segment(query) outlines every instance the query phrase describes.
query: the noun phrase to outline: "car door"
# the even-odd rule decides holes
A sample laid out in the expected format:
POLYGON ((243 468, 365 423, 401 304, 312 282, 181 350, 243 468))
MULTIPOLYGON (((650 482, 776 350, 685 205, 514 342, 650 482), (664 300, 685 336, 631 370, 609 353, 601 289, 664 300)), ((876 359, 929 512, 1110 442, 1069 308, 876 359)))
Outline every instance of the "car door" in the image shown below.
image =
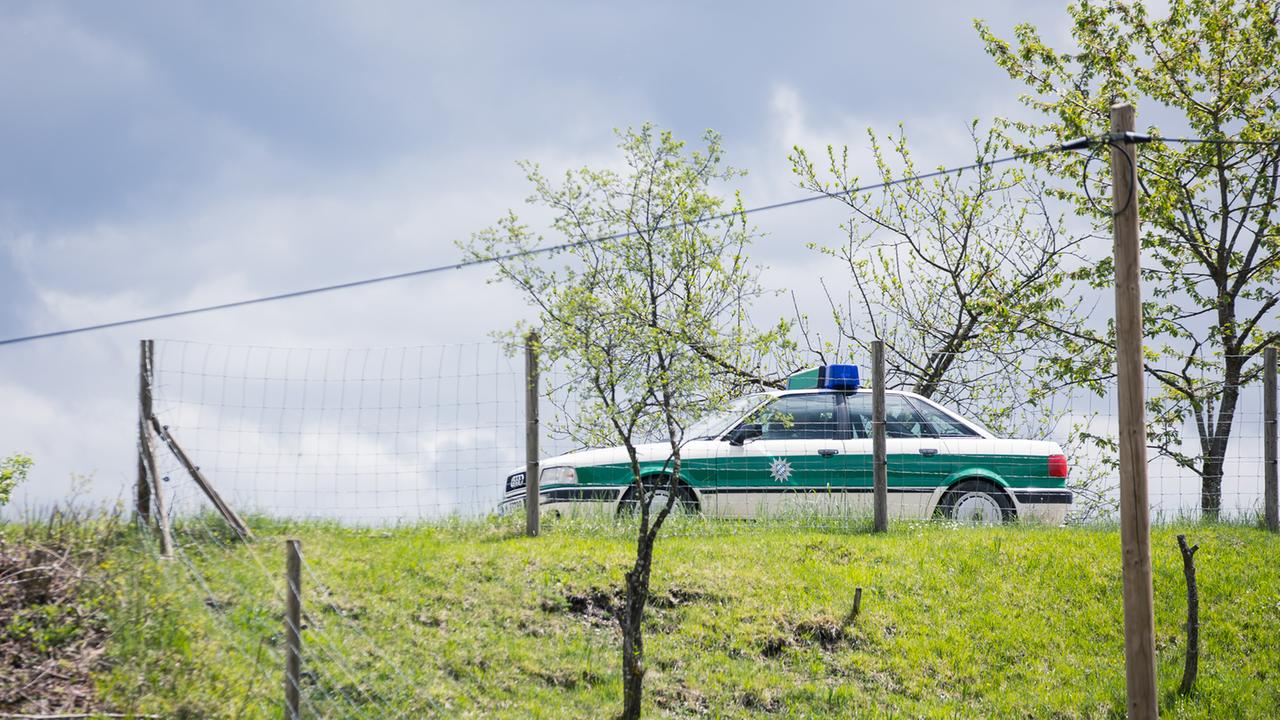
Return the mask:
POLYGON ((717 515, 745 518, 773 515, 812 505, 822 506, 831 502, 833 491, 842 487, 845 481, 840 465, 840 456, 844 452, 841 396, 836 392, 783 395, 763 407, 743 422, 760 424, 761 435, 736 446, 724 441, 719 458, 714 508, 717 515))
POLYGON ((845 412, 848 422, 849 429, 843 444, 843 452, 839 457, 844 492, 840 498, 841 510, 848 514, 859 515, 869 515, 873 510, 872 393, 866 389, 844 395, 845 412))
POLYGON ((959 471, 975 467, 993 469, 991 461, 999 458, 986 453, 991 448, 991 442, 967 424, 958 420, 930 401, 920 398, 911 398, 910 401, 928 427, 930 435, 938 440, 939 451, 933 460, 932 473, 943 476, 939 482, 948 478, 959 471))
POLYGON ((890 515, 902 518, 923 518, 935 489, 945 481, 949 473, 947 456, 942 452, 942 445, 932 428, 906 396, 898 394, 886 394, 885 432, 890 515))

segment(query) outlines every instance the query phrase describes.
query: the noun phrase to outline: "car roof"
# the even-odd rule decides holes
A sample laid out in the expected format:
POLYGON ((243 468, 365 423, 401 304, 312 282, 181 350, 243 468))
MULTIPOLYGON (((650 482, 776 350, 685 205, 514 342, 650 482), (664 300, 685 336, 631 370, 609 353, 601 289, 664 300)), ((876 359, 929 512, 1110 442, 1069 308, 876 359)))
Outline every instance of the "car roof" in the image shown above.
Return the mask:
MULTIPOLYGON (((963 422, 967 426, 978 431, 982 437, 991 438, 998 437, 984 426, 950 409, 938 402, 915 393, 907 391, 886 389, 884 394, 912 398, 926 403, 934 407, 942 410, 948 415, 963 422)), ((840 394, 844 395, 865 394, 872 392, 871 387, 860 387, 855 390, 837 390, 826 388, 789 389, 774 389, 763 393, 775 398, 795 395, 814 394, 840 394)))
MULTIPOLYGON (((784 389, 770 389, 764 393, 775 397, 779 397, 789 395, 812 394, 847 394, 870 393, 873 389, 869 387, 860 387, 855 390, 838 390, 826 388, 784 389)), ((917 394, 901 390, 885 389, 885 395, 899 395, 913 397, 923 398, 917 394)))

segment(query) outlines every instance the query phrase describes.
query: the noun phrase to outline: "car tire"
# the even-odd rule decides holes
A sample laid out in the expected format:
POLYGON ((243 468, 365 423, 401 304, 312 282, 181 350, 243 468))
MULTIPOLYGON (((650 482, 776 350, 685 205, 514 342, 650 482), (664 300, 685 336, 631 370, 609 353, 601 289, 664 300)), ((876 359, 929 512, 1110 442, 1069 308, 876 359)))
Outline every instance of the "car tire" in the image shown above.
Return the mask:
MULTIPOLYGON (((676 488, 677 497, 672 509, 672 513, 695 514, 699 512, 698 502, 692 490, 681 481, 676 488)), ((637 514, 639 509, 636 498, 637 490, 633 484, 624 494, 618 505, 617 514, 623 516, 637 514)), ((665 503, 666 487, 659 487, 651 502, 650 510, 655 513, 661 510, 665 503)), ((652 478, 645 478, 645 485, 652 487, 652 478)), ((661 486, 666 486, 668 482, 666 478, 660 478, 661 486)))
POLYGON ((966 480, 947 491, 938 504, 937 516, 960 523, 990 525, 1014 522, 1017 516, 1016 509, 1008 493, 994 483, 983 480, 966 480))

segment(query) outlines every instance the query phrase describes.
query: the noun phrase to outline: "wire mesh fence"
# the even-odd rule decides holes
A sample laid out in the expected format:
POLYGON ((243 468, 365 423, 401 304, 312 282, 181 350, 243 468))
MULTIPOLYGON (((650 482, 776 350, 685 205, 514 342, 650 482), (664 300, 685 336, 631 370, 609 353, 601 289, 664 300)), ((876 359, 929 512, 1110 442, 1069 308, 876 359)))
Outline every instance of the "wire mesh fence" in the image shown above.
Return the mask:
MULTIPOLYGON (((450 623, 429 594, 450 582, 428 554, 440 529, 459 522, 507 538, 523 529, 522 505, 526 426, 524 361, 501 342, 403 348, 309 349, 222 346, 180 341, 156 342, 150 386, 157 431, 181 450, 156 449, 156 494, 174 546, 168 582, 189 585, 202 605, 216 651, 237 659, 226 692, 247 716, 278 712, 287 645, 281 619, 288 595, 281 539, 302 538, 302 671, 295 682, 304 717, 449 717, 487 706, 468 694, 489 667, 467 653, 420 658, 413 646, 450 623), (428 593, 420 609, 388 608, 380 598, 399 594, 396 574, 416 574, 428 593), (373 560, 385 536, 423 534, 423 556, 373 560), (309 543, 308 536, 337 526, 355 538, 341 548, 309 543), (254 537, 242 537, 198 475, 244 520, 254 537)), ((1116 490, 1114 397, 1083 388, 1060 390, 1031 404, 999 407, 1002 433, 993 432, 974 412, 974 398, 930 399, 894 387, 886 390, 885 425, 890 519, 899 524, 941 517, 960 522, 1042 521, 1050 524, 1110 522, 1116 490)), ((872 392, 860 389, 755 392, 686 426, 670 536, 724 535, 763 526, 859 532, 872 526, 872 392)), ((1204 403, 1155 403, 1149 468, 1151 504, 1156 521, 1200 519, 1206 502, 1216 504, 1216 518, 1254 523, 1262 512, 1264 419, 1261 378, 1254 372, 1230 412, 1230 442, 1214 445, 1204 403), (1216 492, 1205 493, 1206 466, 1221 480, 1216 492)), ((540 507, 551 526, 625 539, 634 531, 634 491, 629 456, 620 449, 580 449, 564 431, 575 411, 563 392, 568 376, 544 369, 540 507)), ((642 470, 656 478, 673 470, 667 442, 639 445, 642 470)), ((575 660, 590 677, 609 673, 612 660, 591 653, 589 638, 575 660)), ((617 598, 570 595, 567 602, 605 608, 617 598)), ((1157 398, 1168 386, 1151 377, 1147 397, 1157 398)), ((840 596, 839 578, 826 578, 824 594, 840 596)), ((1213 421, 1223 428, 1220 402, 1213 421)))
MULTIPOLYGON (((239 513, 281 519, 328 519, 351 525, 388 525, 486 516, 523 499, 526 426, 524 362, 499 342, 402 348, 310 349, 223 346, 163 340, 156 345, 152 394, 156 418, 239 513)), ((1112 519, 1116 485, 1114 389, 1062 388, 1031 402, 1020 398, 924 397, 890 385, 886 399, 886 434, 892 514, 901 520, 956 514, 954 486, 960 479, 1005 490, 995 510, 1004 517, 1079 522, 1112 519)), ((852 519, 870 510, 872 417, 871 391, 865 387, 845 392, 753 393, 686 426, 681 449, 680 506, 711 517, 746 519, 828 515, 852 519)), ((1249 382, 1231 386, 1200 381, 1194 396, 1179 396, 1154 374, 1148 380, 1150 502, 1155 519, 1217 518, 1246 521, 1260 517, 1264 493, 1264 422, 1260 358, 1244 365, 1249 382)), ((565 457, 581 449, 564 430, 575 422, 564 396, 564 380, 551 368, 543 374, 542 499, 551 512, 626 507, 631 477, 629 458, 622 447, 565 457)), ((656 475, 672 470, 669 443, 656 436, 638 445, 643 469, 656 475)), ((169 508, 176 518, 191 513, 191 494, 175 491, 169 508)), ((167 454, 163 480, 188 474, 167 454)))

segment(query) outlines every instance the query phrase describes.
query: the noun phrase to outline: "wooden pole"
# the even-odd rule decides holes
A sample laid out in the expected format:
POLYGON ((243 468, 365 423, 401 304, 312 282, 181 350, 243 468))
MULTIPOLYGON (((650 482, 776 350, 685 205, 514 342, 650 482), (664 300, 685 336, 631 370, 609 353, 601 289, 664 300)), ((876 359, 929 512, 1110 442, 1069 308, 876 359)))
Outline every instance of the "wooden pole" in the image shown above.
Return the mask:
MULTIPOLYGON (((137 478, 135 489, 135 511, 136 521, 143 526, 150 524, 151 514, 151 507, 150 486, 143 454, 142 443, 142 437, 140 433, 138 437, 137 478)), ((139 417, 139 427, 145 425, 143 418, 139 417)))
POLYGON ((862 594, 862 587, 856 587, 854 597, 853 604, 844 621, 844 626, 847 627, 855 622, 860 613, 862 594))
POLYGON ((538 334, 532 331, 526 335, 525 350, 526 394, 525 398, 526 418, 526 498, 525 502, 526 518, 526 534, 532 538, 540 533, 539 404, 539 385, 538 334))
POLYGON ((888 531, 887 482, 887 452, 885 428, 886 401, 885 394, 884 346, 882 340, 873 340, 872 345, 872 371, 873 483, 873 498, 874 512, 873 531, 879 533, 888 531))
POLYGON ((150 340, 140 340, 138 395, 139 432, 138 441, 137 476, 135 488, 135 511, 138 518, 144 526, 149 523, 151 516, 151 495, 150 482, 144 456, 145 429, 149 416, 151 401, 151 391, 148 372, 150 340))
POLYGON ((285 630, 286 636, 285 695, 285 720, 300 720, 301 632, 301 566, 300 543, 297 539, 286 540, 287 554, 286 579, 287 583, 285 630))
POLYGON ((151 429, 153 414, 154 341, 142 339, 140 347, 140 384, 139 429, 140 500, 142 486, 146 487, 148 515, 150 513, 152 500, 154 500, 154 517, 159 531, 162 557, 167 558, 172 557, 173 546, 168 509, 162 480, 156 464, 154 440, 151 429))
POLYGON ((156 524, 159 530, 162 558, 168 558, 172 557, 173 546, 169 515, 161 477, 158 471, 155 459, 154 443, 148 423, 139 421, 140 451, 143 464, 151 479, 151 483, 155 491, 155 514, 156 524))
MULTIPOLYGON (((1128 717, 1132 720, 1145 720, 1158 717, 1158 702, 1154 634, 1154 619, 1150 537, 1142 349, 1143 339, 1140 269, 1140 243, 1138 201, 1136 183, 1136 145, 1121 139, 1112 143, 1114 260, 1115 264, 1115 314, 1118 390, 1120 498, 1123 591, 1128 717)), ((1113 136, 1135 130, 1135 110, 1131 104, 1118 104, 1111 107, 1111 128, 1113 136)))
POLYGON ((1184 562, 1184 575, 1187 586, 1187 596, 1188 612, 1186 628, 1187 636, 1187 649, 1185 658, 1183 675, 1179 689, 1179 694, 1186 695, 1191 694, 1198 672, 1199 648, 1199 602, 1194 559, 1195 552, 1199 549, 1198 545, 1188 547, 1185 535, 1179 534, 1177 540, 1184 562))
POLYGON ((1280 533, 1280 494, 1278 490, 1277 425, 1277 349, 1273 346, 1264 349, 1264 473, 1265 480, 1264 497, 1264 512, 1266 528, 1272 532, 1280 533))
POLYGON ((194 464, 169 430, 167 426, 160 425, 158 420, 154 416, 150 419, 152 427, 162 440, 223 517, 242 540, 250 540, 254 538, 248 527, 229 505, 224 501, 201 471, 199 467, 194 464))

